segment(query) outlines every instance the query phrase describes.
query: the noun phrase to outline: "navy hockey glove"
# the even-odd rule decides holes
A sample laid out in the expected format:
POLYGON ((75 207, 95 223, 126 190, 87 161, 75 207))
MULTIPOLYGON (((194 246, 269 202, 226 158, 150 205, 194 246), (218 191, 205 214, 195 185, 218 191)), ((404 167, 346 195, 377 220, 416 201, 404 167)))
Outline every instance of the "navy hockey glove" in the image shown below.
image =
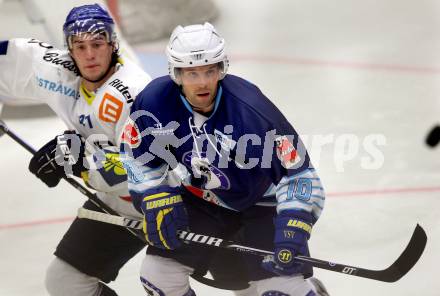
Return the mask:
POLYGON ((143 224, 143 229, 146 239, 150 245, 163 249, 175 249, 179 247, 181 243, 177 235, 177 230, 184 230, 188 228, 188 219, 186 210, 178 187, 160 186, 149 190, 143 196, 140 208, 144 215, 143 224))
POLYGON ((302 211, 290 210, 285 210, 278 214, 278 215, 274 220, 275 229, 274 250, 274 256, 270 255, 265 257, 262 263, 263 268, 278 275, 291 275, 301 273, 303 267, 301 263, 295 261, 294 257, 298 255, 308 255, 308 239, 309 239, 312 227, 312 221, 311 214, 302 211))
POLYGON ((84 140, 82 136, 71 131, 67 131, 63 134, 57 136, 46 144, 35 153, 29 164, 29 170, 40 179, 49 187, 55 187, 66 174, 71 174, 80 177, 82 171, 87 169, 83 166, 84 148, 84 140))

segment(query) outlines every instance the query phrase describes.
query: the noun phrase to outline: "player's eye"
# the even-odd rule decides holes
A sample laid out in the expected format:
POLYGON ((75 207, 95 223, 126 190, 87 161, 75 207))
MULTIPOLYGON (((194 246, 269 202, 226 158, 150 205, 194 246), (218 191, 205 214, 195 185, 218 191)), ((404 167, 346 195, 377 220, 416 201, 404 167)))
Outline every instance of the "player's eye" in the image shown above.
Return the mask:
POLYGON ((96 42, 92 44, 92 47, 96 49, 97 49, 103 46, 105 44, 102 42, 96 42))
POLYGON ((196 72, 187 72, 187 76, 192 79, 194 79, 198 77, 198 73, 196 72))
POLYGON ((206 75, 211 78, 212 77, 213 77, 217 74, 217 70, 215 69, 211 69, 207 71, 206 75))

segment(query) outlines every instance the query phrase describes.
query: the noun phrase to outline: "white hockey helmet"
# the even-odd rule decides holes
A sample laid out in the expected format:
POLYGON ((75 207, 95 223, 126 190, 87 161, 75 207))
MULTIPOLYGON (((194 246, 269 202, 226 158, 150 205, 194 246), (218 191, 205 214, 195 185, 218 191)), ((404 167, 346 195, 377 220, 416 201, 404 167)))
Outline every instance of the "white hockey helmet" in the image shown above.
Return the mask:
POLYGON ((203 25, 199 24, 182 27, 183 26, 177 26, 172 33, 168 44, 166 50, 169 68, 169 76, 178 84, 180 84, 180 79, 178 79, 178 68, 203 66, 213 64, 220 63, 220 79, 223 79, 227 72, 229 64, 225 50, 225 40, 221 37, 210 23, 206 22, 203 25))

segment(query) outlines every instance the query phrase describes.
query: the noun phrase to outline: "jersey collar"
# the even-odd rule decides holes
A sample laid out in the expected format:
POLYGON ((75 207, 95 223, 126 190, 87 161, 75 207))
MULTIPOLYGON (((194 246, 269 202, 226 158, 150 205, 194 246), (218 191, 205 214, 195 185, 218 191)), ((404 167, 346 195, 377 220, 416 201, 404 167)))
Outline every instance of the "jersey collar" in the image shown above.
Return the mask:
POLYGON ((90 105, 92 104, 94 99, 95 99, 95 93, 87 90, 81 82, 80 89, 80 91, 88 105, 90 105))

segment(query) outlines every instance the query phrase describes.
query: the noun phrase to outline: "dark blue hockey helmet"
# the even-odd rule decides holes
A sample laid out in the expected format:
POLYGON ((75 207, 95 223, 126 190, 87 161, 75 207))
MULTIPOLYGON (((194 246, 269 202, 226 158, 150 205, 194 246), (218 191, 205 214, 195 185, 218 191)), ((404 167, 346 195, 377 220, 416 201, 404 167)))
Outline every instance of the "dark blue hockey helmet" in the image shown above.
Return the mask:
POLYGON ((70 11, 66 18, 63 28, 66 43, 69 49, 72 47, 71 37, 85 33, 89 33, 93 35, 102 34, 104 35, 109 43, 116 41, 116 34, 114 30, 114 23, 113 19, 107 11, 98 4, 92 4, 90 5, 86 5, 75 7, 70 11))

